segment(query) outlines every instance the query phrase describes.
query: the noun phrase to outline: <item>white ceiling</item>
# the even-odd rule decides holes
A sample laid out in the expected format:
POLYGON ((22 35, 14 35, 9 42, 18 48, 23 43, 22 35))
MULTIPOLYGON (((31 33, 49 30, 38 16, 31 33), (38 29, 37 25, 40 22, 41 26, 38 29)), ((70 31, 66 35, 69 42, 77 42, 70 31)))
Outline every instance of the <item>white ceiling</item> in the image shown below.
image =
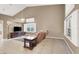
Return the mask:
POLYGON ((9 15, 9 16, 13 16, 22 10, 27 7, 35 6, 39 6, 41 5, 36 5, 32 4, 34 5, 30 4, 26 5, 28 4, 0 4, 0 14, 9 15))

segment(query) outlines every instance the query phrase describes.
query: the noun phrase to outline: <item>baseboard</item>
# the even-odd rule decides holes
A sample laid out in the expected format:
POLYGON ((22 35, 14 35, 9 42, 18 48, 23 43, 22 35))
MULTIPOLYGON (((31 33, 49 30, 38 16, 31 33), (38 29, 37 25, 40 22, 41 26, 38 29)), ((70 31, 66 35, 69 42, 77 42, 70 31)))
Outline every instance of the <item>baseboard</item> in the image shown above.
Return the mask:
POLYGON ((64 35, 75 47, 79 47, 73 40, 72 42, 72 39, 65 35, 64 35))
POLYGON ((68 47, 72 54, 74 53, 74 52, 65 39, 64 40, 68 47))
POLYGON ((63 39, 67 45, 72 54, 74 53, 74 52, 69 45, 65 39, 60 37, 49 37, 49 36, 45 38, 50 39, 54 39, 52 38, 59 39, 63 39))
POLYGON ((47 36, 46 39, 54 39, 52 38, 59 39, 65 39, 61 37, 51 37, 47 36))

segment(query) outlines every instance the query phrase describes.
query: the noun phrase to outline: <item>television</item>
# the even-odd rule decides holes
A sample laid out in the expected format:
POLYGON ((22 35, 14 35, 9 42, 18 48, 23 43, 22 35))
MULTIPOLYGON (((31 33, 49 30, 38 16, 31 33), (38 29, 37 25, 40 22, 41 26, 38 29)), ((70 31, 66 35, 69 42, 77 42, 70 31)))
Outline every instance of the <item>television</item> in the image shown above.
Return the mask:
POLYGON ((21 31, 21 27, 14 27, 14 32, 21 31))

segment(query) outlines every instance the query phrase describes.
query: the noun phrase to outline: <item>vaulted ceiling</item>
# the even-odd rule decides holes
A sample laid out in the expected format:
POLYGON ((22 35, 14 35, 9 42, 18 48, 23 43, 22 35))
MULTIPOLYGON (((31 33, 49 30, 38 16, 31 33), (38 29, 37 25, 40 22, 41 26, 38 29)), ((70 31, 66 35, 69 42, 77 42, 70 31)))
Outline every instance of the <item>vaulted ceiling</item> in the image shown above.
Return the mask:
POLYGON ((25 8, 35 6, 39 6, 41 5, 29 4, 0 4, 0 14, 2 14, 12 16, 16 15, 17 13, 21 11, 25 8))

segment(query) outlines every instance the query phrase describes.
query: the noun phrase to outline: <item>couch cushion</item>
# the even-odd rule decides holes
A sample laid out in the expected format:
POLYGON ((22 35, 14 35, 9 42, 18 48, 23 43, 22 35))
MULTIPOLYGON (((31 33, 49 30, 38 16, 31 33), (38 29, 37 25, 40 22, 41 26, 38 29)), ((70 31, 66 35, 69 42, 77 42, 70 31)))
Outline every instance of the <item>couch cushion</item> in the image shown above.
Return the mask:
POLYGON ((37 43, 41 42, 44 38, 45 40, 46 34, 45 32, 44 32, 39 32, 37 36, 37 43))

